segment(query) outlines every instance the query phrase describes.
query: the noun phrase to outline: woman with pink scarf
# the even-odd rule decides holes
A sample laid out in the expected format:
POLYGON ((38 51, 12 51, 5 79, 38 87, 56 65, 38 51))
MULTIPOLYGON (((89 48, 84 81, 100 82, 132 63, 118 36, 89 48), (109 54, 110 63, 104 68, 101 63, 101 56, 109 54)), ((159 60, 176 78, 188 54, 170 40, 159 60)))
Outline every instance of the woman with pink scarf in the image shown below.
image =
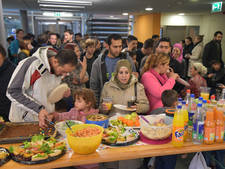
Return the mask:
POLYGON ((146 94, 150 104, 150 109, 149 113, 153 110, 158 108, 163 107, 163 105, 161 99, 161 95, 165 90, 172 89, 174 86, 176 82, 175 81, 179 76, 178 74, 173 72, 174 71, 168 71, 169 69, 170 57, 166 54, 161 53, 159 54, 153 54, 149 57, 148 58, 143 68, 142 73, 141 81, 144 86, 146 94))

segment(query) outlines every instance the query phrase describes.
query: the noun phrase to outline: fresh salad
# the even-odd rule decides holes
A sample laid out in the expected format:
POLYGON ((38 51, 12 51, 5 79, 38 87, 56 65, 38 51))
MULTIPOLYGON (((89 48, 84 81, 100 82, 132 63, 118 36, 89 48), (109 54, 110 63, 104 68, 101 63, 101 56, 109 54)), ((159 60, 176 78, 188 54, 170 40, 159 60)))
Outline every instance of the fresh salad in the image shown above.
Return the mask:
POLYGON ((133 112, 133 113, 125 115, 126 116, 119 116, 114 120, 110 120, 110 122, 111 126, 124 127, 140 127, 139 115, 138 117, 137 113, 133 112))
POLYGON ((110 127, 106 129, 105 129, 103 133, 103 141, 104 143, 113 144, 123 143, 132 141, 138 138, 138 133, 132 129, 133 130, 129 130, 122 127, 110 127))
POLYGON ((54 157, 59 155, 65 150, 66 146, 65 142, 63 141, 58 142, 55 138, 52 138, 52 137, 47 140, 45 140, 43 135, 34 135, 29 143, 28 141, 23 142, 23 145, 21 146, 10 146, 9 150, 14 156, 17 160, 22 161, 38 161, 47 159, 50 157, 54 157))

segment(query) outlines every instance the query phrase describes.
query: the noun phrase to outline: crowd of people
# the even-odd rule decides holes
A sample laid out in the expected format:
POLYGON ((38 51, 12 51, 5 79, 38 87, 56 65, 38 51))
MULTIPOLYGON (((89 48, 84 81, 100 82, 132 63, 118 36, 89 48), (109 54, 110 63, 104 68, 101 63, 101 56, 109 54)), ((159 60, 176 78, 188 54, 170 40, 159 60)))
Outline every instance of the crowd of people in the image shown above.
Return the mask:
MULTIPOLYGON (((93 113, 107 113, 110 117, 115 114, 114 108, 107 107, 104 102, 104 98, 110 97, 113 104, 119 104, 126 105, 129 100, 133 99, 135 102, 134 108, 141 114, 155 114, 157 109, 167 106, 169 101, 173 95, 181 97, 185 97, 185 92, 188 87, 197 98, 200 93, 200 86, 211 87, 211 94, 218 94, 221 89, 225 88, 225 77, 224 64, 222 58, 221 40, 224 34, 220 31, 215 32, 213 39, 205 45, 203 43, 203 35, 197 35, 194 37, 187 37, 179 43, 171 44, 170 38, 154 35, 143 43, 139 42, 135 36, 129 35, 124 41, 119 34, 112 34, 101 44, 100 40, 87 35, 83 37, 80 32, 75 34, 70 30, 65 29, 63 39, 56 33, 46 32, 38 36, 36 41, 35 36, 31 34, 24 35, 24 31, 21 29, 16 30, 16 40, 11 37, 7 39, 9 46, 6 51, 0 43, 0 112, 5 121, 19 122, 30 121, 39 121, 40 127, 46 127, 45 119, 74 119, 84 121, 86 116, 93 113), (67 83, 70 89, 64 93, 64 98, 55 104, 48 101, 48 94, 61 83, 67 83), (178 79, 183 79, 189 82, 189 87, 182 84, 178 79), (164 94, 164 101, 162 97, 164 94)), ((166 168, 170 169, 175 168, 176 161, 176 157, 172 156, 167 156, 156 159, 156 168, 166 168), (159 162, 164 160, 164 166, 159 162)), ((137 160, 130 162, 122 161, 118 163, 111 163, 109 168, 120 168, 125 163, 130 165, 129 169, 138 167, 137 160)))

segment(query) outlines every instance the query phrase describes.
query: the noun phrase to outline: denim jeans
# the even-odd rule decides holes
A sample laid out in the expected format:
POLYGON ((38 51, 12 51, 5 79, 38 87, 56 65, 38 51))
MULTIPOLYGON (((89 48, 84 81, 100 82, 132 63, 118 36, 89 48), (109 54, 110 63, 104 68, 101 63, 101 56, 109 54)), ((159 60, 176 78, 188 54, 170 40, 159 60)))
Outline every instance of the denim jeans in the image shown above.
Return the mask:
POLYGON ((202 152, 205 159, 207 165, 210 166, 211 161, 211 157, 209 157, 215 155, 215 158, 221 165, 218 164, 218 162, 216 162, 216 169, 224 169, 225 167, 224 159, 225 155, 225 150, 216 150, 218 151, 214 151, 202 152), (220 166, 223 165, 223 168, 220 166))
POLYGON ((175 169, 176 163, 177 155, 170 155, 166 156, 160 156, 156 157, 155 164, 155 169, 175 169))

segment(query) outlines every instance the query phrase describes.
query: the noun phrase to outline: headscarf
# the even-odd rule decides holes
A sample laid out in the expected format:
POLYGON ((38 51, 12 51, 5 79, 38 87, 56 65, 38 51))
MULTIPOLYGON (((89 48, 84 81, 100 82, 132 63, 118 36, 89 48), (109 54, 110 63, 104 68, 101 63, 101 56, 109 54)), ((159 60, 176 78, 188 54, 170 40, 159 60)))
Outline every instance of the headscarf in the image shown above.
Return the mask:
POLYGON ((178 62, 182 63, 183 57, 183 48, 181 44, 179 43, 177 43, 173 45, 173 48, 178 48, 180 51, 180 56, 177 58, 176 59, 178 62))
POLYGON ((207 68, 206 67, 201 64, 203 63, 200 63, 196 62, 198 63, 193 63, 192 67, 193 65, 194 67, 202 77, 203 76, 207 73, 207 68))
POLYGON ((132 68, 130 62, 126 59, 122 59, 118 61, 116 65, 115 76, 114 81, 115 79, 116 84, 122 89, 126 89, 128 87, 132 77, 132 68), (119 81, 118 76, 119 71, 121 67, 126 67, 128 70, 130 74, 130 77, 127 84, 124 84, 119 81))

